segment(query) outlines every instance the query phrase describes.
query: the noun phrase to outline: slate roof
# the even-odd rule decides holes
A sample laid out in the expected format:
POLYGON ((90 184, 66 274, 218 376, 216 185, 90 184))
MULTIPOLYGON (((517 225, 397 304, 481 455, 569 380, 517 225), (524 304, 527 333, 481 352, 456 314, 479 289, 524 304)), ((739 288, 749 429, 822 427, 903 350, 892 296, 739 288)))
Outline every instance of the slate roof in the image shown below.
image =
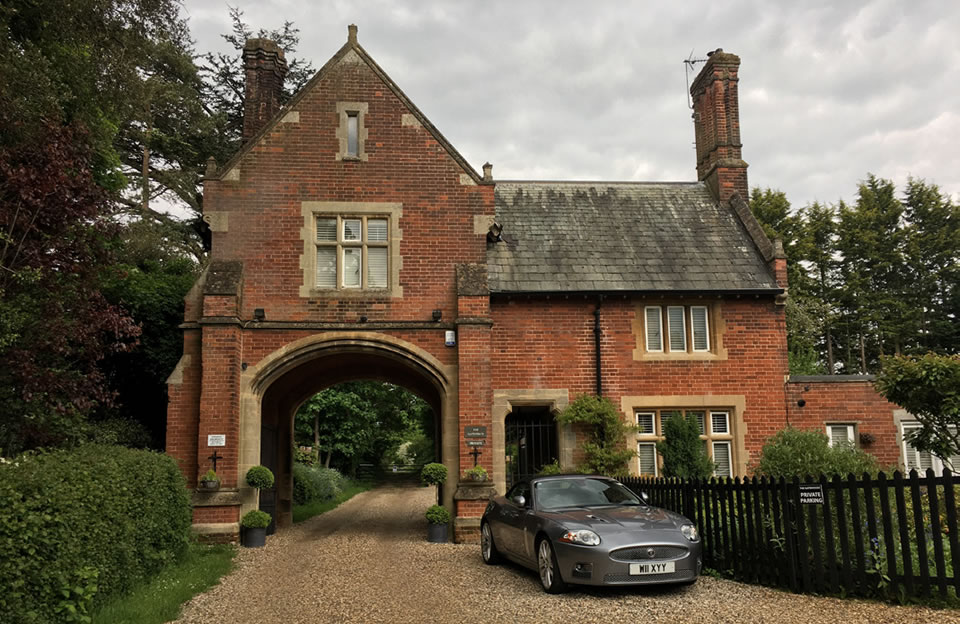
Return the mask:
POLYGON ((777 293, 782 291, 735 212, 716 201, 703 183, 496 182, 496 221, 502 225, 504 241, 487 244, 489 286, 492 293, 612 292, 702 292, 777 293))

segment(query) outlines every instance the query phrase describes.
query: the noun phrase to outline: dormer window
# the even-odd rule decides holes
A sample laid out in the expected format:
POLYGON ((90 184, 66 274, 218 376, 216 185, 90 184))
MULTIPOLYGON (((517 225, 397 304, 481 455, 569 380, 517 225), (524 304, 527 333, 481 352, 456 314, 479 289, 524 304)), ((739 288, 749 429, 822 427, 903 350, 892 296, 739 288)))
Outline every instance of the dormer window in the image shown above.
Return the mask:
POLYGON ((368 134, 364 124, 368 106, 366 102, 338 102, 336 106, 338 117, 338 126, 336 130, 336 134, 338 141, 338 151, 336 155, 336 160, 351 160, 368 161, 368 156, 365 150, 365 142, 368 134))

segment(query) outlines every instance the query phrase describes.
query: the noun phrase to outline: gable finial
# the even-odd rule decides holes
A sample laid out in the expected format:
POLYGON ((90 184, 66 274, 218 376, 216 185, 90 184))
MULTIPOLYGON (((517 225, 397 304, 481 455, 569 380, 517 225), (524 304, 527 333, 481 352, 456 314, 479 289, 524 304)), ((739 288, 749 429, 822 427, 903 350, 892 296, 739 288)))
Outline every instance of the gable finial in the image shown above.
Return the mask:
POLYGON ((355 45, 357 44, 357 33, 358 29, 355 24, 349 24, 348 27, 348 43, 355 45))

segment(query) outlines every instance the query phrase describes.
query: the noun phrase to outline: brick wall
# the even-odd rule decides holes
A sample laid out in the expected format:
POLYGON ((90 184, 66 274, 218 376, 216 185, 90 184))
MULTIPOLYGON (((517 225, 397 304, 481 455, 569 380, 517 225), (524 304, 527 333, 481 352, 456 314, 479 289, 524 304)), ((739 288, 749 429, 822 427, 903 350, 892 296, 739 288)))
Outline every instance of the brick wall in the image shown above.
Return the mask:
MULTIPOLYGON (((775 304, 772 299, 730 298, 720 301, 718 322, 723 322, 723 345, 728 357, 710 361, 639 361, 633 357, 637 346, 636 321, 644 306, 658 304, 658 300, 620 297, 605 299, 600 306, 603 394, 620 407, 622 397, 677 395, 703 397, 709 407, 709 395, 742 395, 745 401, 743 438, 747 457, 742 458, 744 465, 757 454, 765 439, 786 425, 786 399, 783 385, 787 374, 785 325, 783 307, 775 304)), ((493 321, 492 376, 494 389, 567 389, 571 400, 581 393, 595 393, 594 299, 580 298, 553 298, 495 298, 491 307, 493 321)), ((703 304, 696 299, 687 304, 703 304)))
POLYGON ((900 465, 900 441, 893 413, 901 408, 885 400, 874 388, 871 376, 833 376, 812 378, 796 377, 791 379, 787 386, 790 424, 797 428, 824 431, 827 423, 854 424, 856 434, 869 433, 876 439, 870 444, 860 444, 861 448, 876 456, 883 466, 900 465), (801 400, 805 403, 802 407, 797 404, 801 400))

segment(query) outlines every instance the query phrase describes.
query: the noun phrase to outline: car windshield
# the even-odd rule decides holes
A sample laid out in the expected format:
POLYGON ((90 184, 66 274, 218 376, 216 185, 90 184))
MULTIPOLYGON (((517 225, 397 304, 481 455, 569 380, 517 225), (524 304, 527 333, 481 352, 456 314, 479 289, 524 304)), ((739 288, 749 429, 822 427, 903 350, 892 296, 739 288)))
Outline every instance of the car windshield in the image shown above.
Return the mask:
POLYGON ((585 507, 619 505, 642 505, 643 503, 633 492, 617 482, 594 478, 570 478, 568 479, 554 479, 536 482, 535 487, 537 504, 542 509, 555 509, 571 507, 585 507))

